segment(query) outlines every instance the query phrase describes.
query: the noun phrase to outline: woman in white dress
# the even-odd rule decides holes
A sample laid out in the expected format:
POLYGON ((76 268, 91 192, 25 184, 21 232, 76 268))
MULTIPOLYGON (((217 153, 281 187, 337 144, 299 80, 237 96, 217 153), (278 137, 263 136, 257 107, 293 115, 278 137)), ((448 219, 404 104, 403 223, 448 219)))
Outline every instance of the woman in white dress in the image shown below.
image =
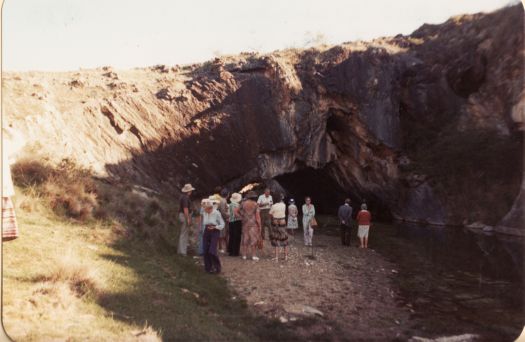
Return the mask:
POLYGON ((288 213, 287 228, 290 232, 293 236, 294 235, 294 231, 299 228, 298 219, 298 209, 295 203, 294 199, 290 199, 288 209, 288 213))
POLYGON ((305 246, 312 246, 312 242, 313 234, 314 229, 312 228, 311 223, 312 220, 315 216, 315 208, 311 201, 311 197, 305 197, 305 203, 302 207, 303 219, 302 218, 303 223, 304 237, 305 246))

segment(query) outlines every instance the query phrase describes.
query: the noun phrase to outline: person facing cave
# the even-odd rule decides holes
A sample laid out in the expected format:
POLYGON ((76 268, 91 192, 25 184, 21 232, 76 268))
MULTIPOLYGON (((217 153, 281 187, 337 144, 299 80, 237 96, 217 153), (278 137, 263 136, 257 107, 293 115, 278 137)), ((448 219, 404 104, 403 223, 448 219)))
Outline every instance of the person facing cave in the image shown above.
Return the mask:
POLYGON ((368 241, 369 229, 371 225, 371 213, 367 209, 366 203, 361 204, 361 209, 357 215, 356 219, 358 226, 358 236, 360 240, 360 248, 368 248, 368 241))
POLYGON ((351 206, 351 202, 350 198, 347 198, 344 204, 339 207, 338 212, 338 217, 340 221, 341 237, 341 241, 343 246, 350 246, 350 241, 352 222, 352 214, 353 210, 351 206))
POLYGON ((286 231, 286 206, 284 202, 284 196, 277 194, 276 199, 277 203, 273 204, 269 212, 272 220, 272 224, 270 232, 270 240, 272 245, 275 249, 275 257, 272 259, 278 262, 278 251, 279 247, 282 247, 284 251, 284 260, 286 261, 288 257, 288 252, 287 248, 288 244, 288 235, 286 231))

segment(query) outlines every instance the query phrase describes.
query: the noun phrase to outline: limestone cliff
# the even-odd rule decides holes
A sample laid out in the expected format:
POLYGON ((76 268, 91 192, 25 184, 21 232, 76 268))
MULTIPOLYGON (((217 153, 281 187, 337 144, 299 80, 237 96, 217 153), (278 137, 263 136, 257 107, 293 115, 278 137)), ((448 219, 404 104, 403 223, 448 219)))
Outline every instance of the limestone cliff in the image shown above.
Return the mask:
MULTIPOLYGON (((519 193, 522 173, 522 139, 518 124, 513 120, 512 108, 518 105, 523 89, 523 7, 516 5, 491 13, 455 17, 440 25, 424 25, 410 35, 301 50, 278 51, 264 55, 249 53, 219 58, 203 64, 115 70, 109 67, 60 73, 3 73, 3 122, 23 131, 28 141, 27 151, 39 149, 58 159, 68 157, 104 176, 115 179, 124 178, 148 187, 175 193, 182 183, 191 182, 202 193, 208 193, 217 185, 239 188, 248 183, 273 180, 296 197, 310 193, 324 210, 349 194, 356 200, 365 198, 380 216, 442 224, 462 224, 479 220, 494 224, 504 216, 519 193)), ((522 223, 510 222, 505 225, 516 226, 522 223)))

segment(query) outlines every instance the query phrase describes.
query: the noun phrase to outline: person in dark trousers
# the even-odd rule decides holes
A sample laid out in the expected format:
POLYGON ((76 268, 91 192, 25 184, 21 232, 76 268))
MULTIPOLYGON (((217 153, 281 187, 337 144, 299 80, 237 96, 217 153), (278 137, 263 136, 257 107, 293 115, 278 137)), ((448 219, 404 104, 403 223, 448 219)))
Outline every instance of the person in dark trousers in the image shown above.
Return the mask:
POLYGON ((350 246, 350 238, 352 222, 352 214, 353 210, 351 206, 351 201, 348 197, 344 204, 339 207, 338 211, 338 215, 340 222, 341 235, 341 239, 342 245, 346 246, 350 246))
POLYGON ((213 203, 209 200, 203 203, 204 211, 202 217, 202 223, 204 227, 203 245, 204 257, 205 271, 209 273, 221 273, 221 264, 218 253, 217 248, 221 230, 225 228, 225 223, 219 211, 213 207, 213 203))
POLYGON ((228 251, 229 256, 239 256, 241 240, 242 232, 242 219, 239 212, 240 207, 240 203, 242 199, 242 195, 239 193, 233 193, 230 199, 229 210, 229 228, 228 251))

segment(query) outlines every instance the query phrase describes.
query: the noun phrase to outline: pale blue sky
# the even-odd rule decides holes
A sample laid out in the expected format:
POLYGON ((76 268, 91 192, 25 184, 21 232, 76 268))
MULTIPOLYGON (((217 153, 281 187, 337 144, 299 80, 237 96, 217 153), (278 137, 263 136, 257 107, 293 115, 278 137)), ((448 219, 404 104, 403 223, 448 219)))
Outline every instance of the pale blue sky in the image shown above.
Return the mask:
POLYGON ((231 54, 247 51, 267 52, 288 47, 302 47, 319 34, 323 35, 326 43, 333 44, 360 39, 367 40, 375 37, 410 33, 424 23, 441 23, 453 15, 495 10, 517 0, 367 0, 363 1, 341 0, 191 0, 185 1, 171 0, 5 0, 2 13, 2 45, 3 70, 75 70, 109 65, 119 68, 143 67, 158 64, 172 65, 199 62, 212 58, 217 54, 231 54))

